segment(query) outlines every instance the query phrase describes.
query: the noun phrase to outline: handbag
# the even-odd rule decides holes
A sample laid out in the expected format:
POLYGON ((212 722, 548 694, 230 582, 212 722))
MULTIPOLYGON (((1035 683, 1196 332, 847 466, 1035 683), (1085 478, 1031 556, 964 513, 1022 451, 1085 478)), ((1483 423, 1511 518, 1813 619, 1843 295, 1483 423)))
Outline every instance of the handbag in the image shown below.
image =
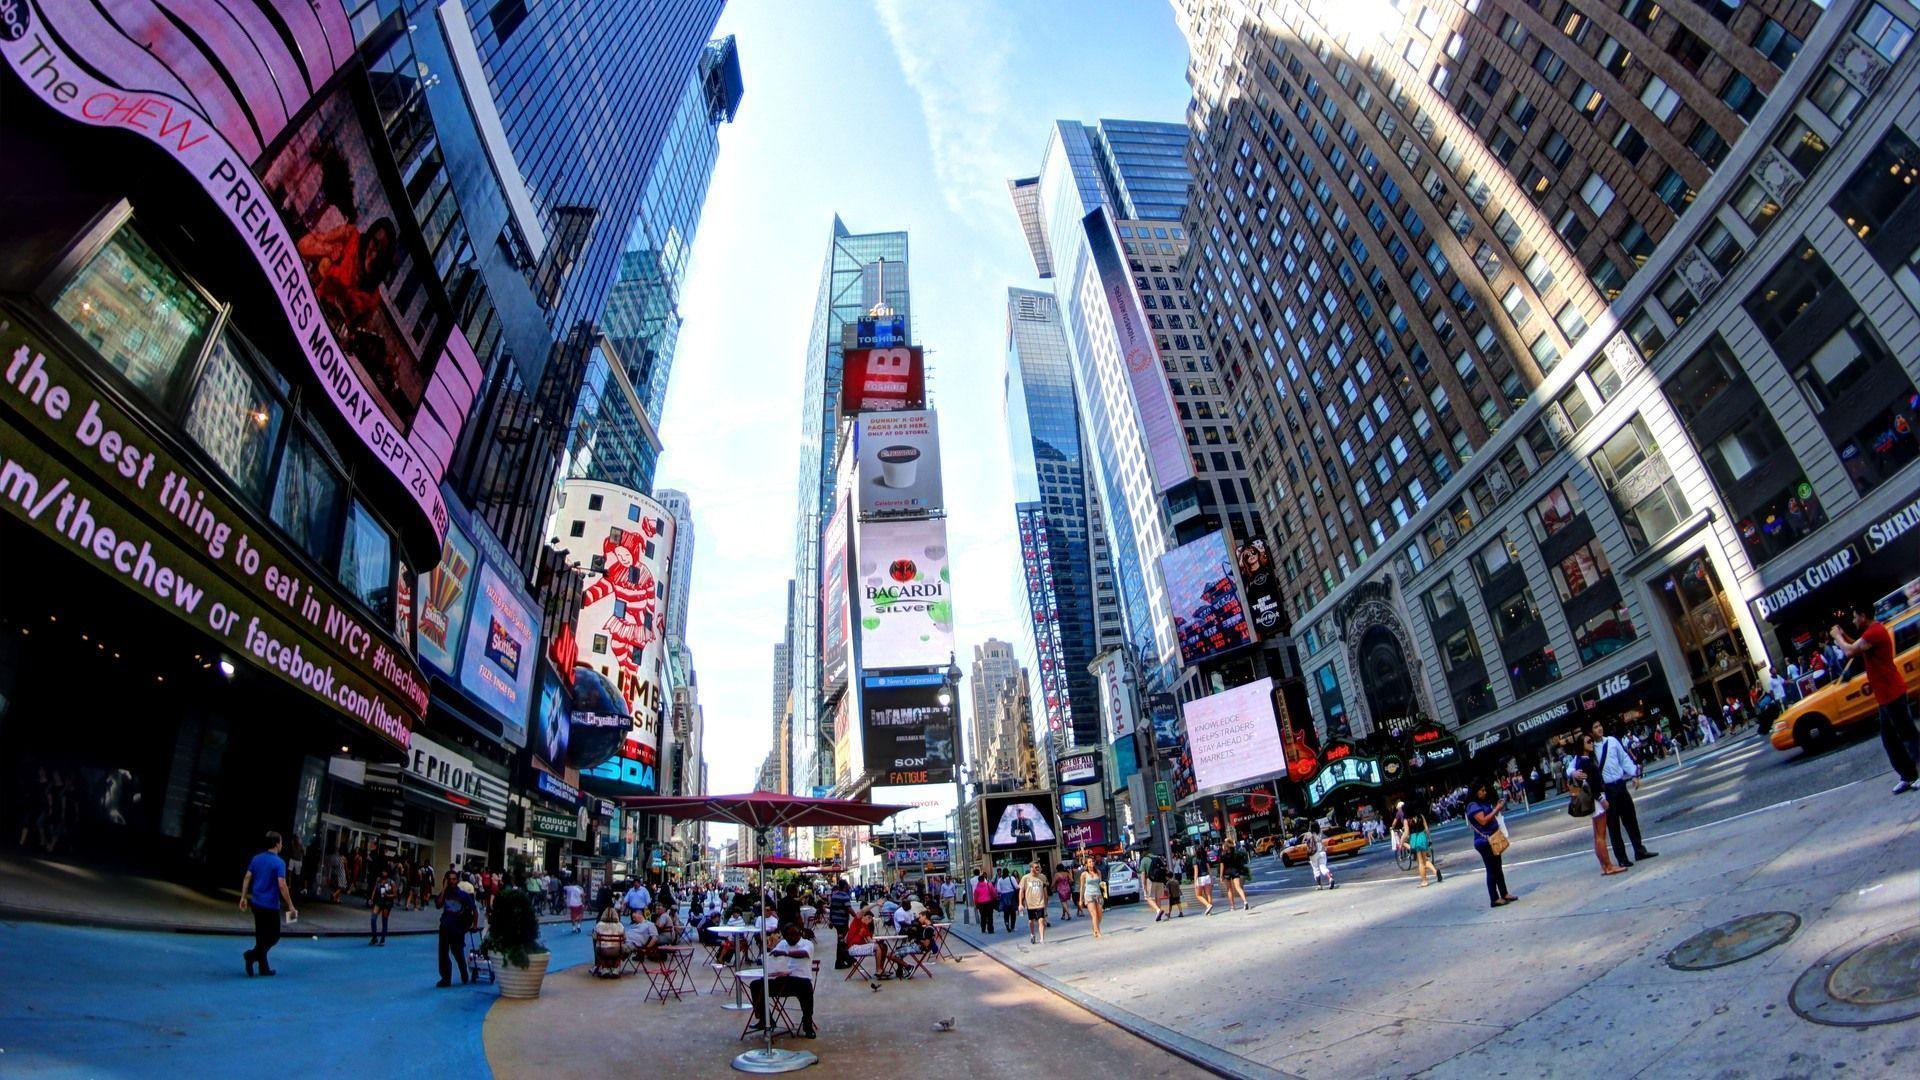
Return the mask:
POLYGON ((1595 808, 1595 797, 1589 783, 1582 781, 1572 788, 1569 795, 1568 814, 1579 819, 1592 816, 1595 808))
POLYGON ((1510 846, 1510 841, 1506 833, 1496 831, 1488 837, 1488 846, 1491 853, 1497 857, 1502 855, 1510 846))

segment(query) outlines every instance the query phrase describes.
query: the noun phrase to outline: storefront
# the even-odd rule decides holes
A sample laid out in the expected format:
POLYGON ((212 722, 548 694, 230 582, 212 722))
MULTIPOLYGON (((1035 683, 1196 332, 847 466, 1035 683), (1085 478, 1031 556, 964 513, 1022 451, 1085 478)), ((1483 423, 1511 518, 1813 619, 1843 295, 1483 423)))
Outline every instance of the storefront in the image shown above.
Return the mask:
POLYGON ((1789 662, 1803 673, 1809 670, 1811 654, 1830 640, 1830 629, 1837 624, 1853 633, 1845 608, 1858 601, 1872 602, 1883 619, 1920 603, 1920 498, 1913 498, 1876 517, 1868 526, 1838 546, 1824 551, 1769 586, 1753 599, 1752 607, 1762 626, 1770 629, 1769 651, 1784 677, 1789 662))
POLYGON ((1629 725, 1677 720, 1678 712, 1657 659, 1638 662, 1508 724, 1475 734, 1461 745, 1471 763, 1490 772, 1514 767, 1524 774, 1549 753, 1559 753, 1558 746, 1600 720, 1611 728, 1617 723, 1629 725))

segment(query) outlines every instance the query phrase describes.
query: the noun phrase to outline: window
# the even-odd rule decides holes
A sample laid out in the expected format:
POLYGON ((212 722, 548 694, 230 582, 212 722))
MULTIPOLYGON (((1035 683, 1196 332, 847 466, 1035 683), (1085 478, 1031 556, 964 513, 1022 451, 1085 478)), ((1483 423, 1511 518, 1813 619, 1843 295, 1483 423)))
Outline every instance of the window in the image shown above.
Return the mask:
POLYGON ((1629 217, 1617 236, 1617 242, 1623 251, 1627 253, 1637 267, 1643 266, 1654 250, 1655 242, 1644 226, 1636 219, 1629 217))
POLYGON ((1517 566, 1519 554, 1517 546, 1503 533, 1473 555, 1476 573, 1484 586, 1498 575, 1511 567, 1517 566))
POLYGON ((1828 147, 1826 141, 1805 122, 1797 117, 1790 117, 1774 145, 1803 177, 1810 177, 1814 169, 1826 154, 1828 147))
POLYGON ((1564 422, 1566 429, 1570 432, 1578 432, 1593 418, 1593 410, 1584 393, 1578 385, 1569 385, 1567 389, 1554 404, 1552 413, 1564 422))
POLYGON ((1543 375, 1551 371, 1561 357, 1558 347, 1547 331, 1542 330, 1532 340, 1529 345, 1529 351, 1543 375))
POLYGON ((1555 231, 1571 246, 1577 248, 1589 234, 1590 228, 1578 215, 1570 205, 1562 211, 1555 223, 1555 231))
POLYGON ((1605 252, 1597 252, 1588 265, 1587 272, 1595 287, 1608 302, 1617 300, 1623 291, 1628 277, 1605 252))
POLYGON ((1857 312, 1848 322, 1802 360, 1789 364, 1789 372, 1813 404, 1818 419, 1854 485, 1861 493, 1870 490, 1920 455, 1916 442, 1916 425, 1920 423, 1913 385, 1871 323, 1857 312))
POLYGON ((202 341, 214 317, 214 307, 166 263, 133 229, 124 228, 115 233, 60 292, 52 308, 94 351, 150 400, 163 403, 181 372, 197 358, 202 341))
POLYGON ((1574 302, 1568 300, 1556 313, 1555 320, 1570 345, 1576 343, 1587 332, 1588 324, 1574 302))
POLYGON ((1587 81, 1582 80, 1575 89, 1569 100, 1576 111, 1590 120, 1597 118, 1604 106, 1604 98, 1600 91, 1587 81))
POLYGON ((1777 343, 1822 293, 1835 287, 1834 275, 1812 245, 1802 238, 1798 251, 1782 261, 1768 277, 1745 300, 1744 307, 1771 343, 1777 343))
POLYGON ((1531 319, 1531 310, 1523 291, 1516 285, 1510 285, 1502 296, 1502 304, 1516 326, 1523 326, 1531 319))
POLYGON ((344 479, 331 462, 329 454, 304 431, 295 431, 290 437, 281 461, 269 515, 292 539, 317 560, 326 563, 331 561, 346 497, 344 479))
POLYGON ((240 344, 226 333, 215 340, 198 382, 193 389, 183 424, 186 431, 238 487, 257 503, 265 503, 271 472, 272 456, 284 413, 278 399, 253 375, 251 365, 242 357, 240 344))
POLYGON ((1320 698, 1322 716, 1326 721, 1330 733, 1348 731, 1348 725, 1345 717, 1344 703, 1337 675, 1331 663, 1316 670, 1314 675, 1320 698))
POLYGON ((1560 448, 1556 435, 1544 421, 1536 420, 1524 434, 1524 438, 1533 455, 1537 465, 1543 465, 1556 455, 1560 448))
POLYGON ((1721 101, 1744 120, 1751 121, 1765 103, 1766 97, 1746 75, 1735 73, 1727 80, 1720 93, 1721 101))
POLYGON ((1450 633, 1442 644, 1442 658, 1445 671, 1449 674, 1459 671, 1476 669, 1480 663, 1480 655, 1470 629, 1466 627, 1462 627, 1450 633))
POLYGON ((1723 225, 1715 220, 1704 230, 1697 244, 1701 252, 1724 277, 1745 253, 1745 246, 1723 225))
POLYGON ((1626 328, 1629 336, 1644 355, 1653 356, 1666 341, 1665 331, 1649 311, 1643 308, 1628 323, 1626 328))
POLYGON ((1590 462, 1610 492, 1616 492, 1615 501, 1631 546, 1638 552, 1672 530, 1690 510, 1642 416, 1637 415, 1590 457, 1590 462), (1630 477, 1634 482, 1626 487, 1635 500, 1629 505, 1616 495, 1630 477), (1643 467, 1652 471, 1636 475, 1643 467))
POLYGON ((1653 186, 1654 193, 1672 210, 1677 214, 1682 213, 1695 197, 1695 191, 1687 184, 1682 176, 1671 167, 1667 167, 1653 186))
POLYGON ((1736 191, 1730 202, 1737 214, 1751 226, 1757 235, 1763 232, 1779 214, 1781 207, 1754 179, 1747 179, 1736 191))
POLYGON ((1710 168, 1715 168, 1722 162, 1729 148, 1727 142, 1710 124, 1703 120, 1697 124, 1693 133, 1689 138, 1687 144, 1696 157, 1710 168))
POLYGON ((1886 270, 1893 272, 1914 249, 1912 211, 1920 202, 1914 198, 1914 184, 1920 177, 1920 149, 1898 129, 1894 127, 1868 156, 1847 184, 1835 195, 1831 205, 1886 270), (1905 238, 1894 236, 1888 231, 1888 224, 1904 214, 1908 219, 1905 238))
POLYGON ((1625 0, 1621 7, 1621 14, 1633 25, 1645 33, 1660 17, 1662 13, 1660 6, 1655 0, 1625 0))
POLYGON ((1430 622, 1438 622, 1460 610, 1459 602, 1450 580, 1443 580, 1424 596, 1426 611, 1430 622))
POLYGON ((1834 68, 1830 66, 1821 75, 1808 95, 1809 100, 1837 125, 1843 128, 1848 125, 1863 101, 1862 93, 1834 68))
POLYGON ((1556 589, 1563 604, 1611 578, 1611 569, 1603 549, 1597 541, 1590 541, 1561 560, 1552 570, 1556 589))
POLYGON ((1542 44, 1535 54, 1532 67, 1550 84, 1555 83, 1565 69, 1567 62, 1546 44, 1542 44))
POLYGON ((1544 254, 1537 252, 1528 258, 1523 267, 1523 273, 1533 285, 1537 293, 1544 295, 1553 284, 1555 279, 1552 269, 1544 254))
POLYGON ((1540 498, 1528 512, 1528 518, 1537 540, 1543 541, 1574 523, 1582 510, 1570 479, 1557 485, 1540 498))
POLYGON ((336 573, 342 585, 371 610, 383 615, 392 610, 394 574, 393 566, 394 540, 357 498, 350 503, 345 536, 336 573))
POLYGON ((1596 216, 1603 215, 1612 204, 1615 197, 1614 190, 1598 172, 1589 174, 1579 190, 1582 198, 1596 216))
POLYGON ((1611 358, 1603 351, 1597 355, 1587 368, 1589 379, 1602 403, 1612 400, 1618 393, 1623 384, 1623 380, 1611 358))
POLYGON ((1802 40, 1790 33, 1779 22, 1767 17, 1753 40, 1754 48, 1782 71, 1786 70, 1803 46, 1802 40))
POLYGON ((1636 127, 1623 123, 1617 131, 1612 141, 1614 148, 1631 164, 1637 165, 1643 158, 1649 145, 1636 127))
POLYGON ((1890 63, 1897 61, 1910 43, 1915 29, 1895 16, 1883 5, 1877 2, 1869 5, 1866 12, 1855 29, 1855 33, 1890 63))
POLYGON ((1680 105, 1680 94, 1659 76, 1652 76, 1640 96, 1641 103, 1663 124, 1669 122, 1680 105))
POLYGON ((1573 637, 1583 663, 1594 663, 1634 640, 1636 634, 1624 602, 1617 601, 1610 607, 1603 609, 1573 630, 1573 637))
POLYGON ((1539 614, 1530 588, 1523 586, 1489 605, 1497 636, 1504 642, 1539 624, 1539 614))

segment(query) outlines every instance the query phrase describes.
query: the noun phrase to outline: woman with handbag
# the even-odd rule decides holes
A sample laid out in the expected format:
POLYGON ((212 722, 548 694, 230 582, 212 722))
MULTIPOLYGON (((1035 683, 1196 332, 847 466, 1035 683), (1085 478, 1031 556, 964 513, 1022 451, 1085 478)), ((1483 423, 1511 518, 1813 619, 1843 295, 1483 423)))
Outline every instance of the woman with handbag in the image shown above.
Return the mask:
POLYGON ((1107 886, 1100 873, 1092 856, 1083 858, 1082 868, 1079 876, 1081 903, 1092 919, 1092 935, 1095 939, 1102 937, 1102 916, 1107 897, 1107 886))
POLYGON ((1596 855, 1601 865, 1603 876, 1625 872, 1626 868, 1614 864, 1607 848, 1606 799, 1600 784, 1601 769, 1594 757, 1594 744, 1590 735, 1581 735, 1579 753, 1570 758, 1567 771, 1570 788, 1568 814, 1575 817, 1591 817, 1596 855))
POLYGON ((1467 820, 1474 834, 1474 847, 1486 866, 1486 881, 1491 907, 1497 907, 1516 901, 1508 890, 1502 866, 1502 856, 1510 843, 1500 816, 1506 804, 1505 797, 1494 799, 1492 786, 1483 780, 1474 788, 1474 798, 1467 808, 1467 820))
POLYGON ((1445 880, 1432 858, 1432 850, 1429 832, 1429 808, 1423 797, 1412 806, 1403 807, 1404 816, 1401 822, 1402 839, 1405 846, 1414 853, 1420 877, 1419 887, 1425 888, 1429 885, 1427 877, 1429 870, 1433 871, 1435 885, 1445 880))

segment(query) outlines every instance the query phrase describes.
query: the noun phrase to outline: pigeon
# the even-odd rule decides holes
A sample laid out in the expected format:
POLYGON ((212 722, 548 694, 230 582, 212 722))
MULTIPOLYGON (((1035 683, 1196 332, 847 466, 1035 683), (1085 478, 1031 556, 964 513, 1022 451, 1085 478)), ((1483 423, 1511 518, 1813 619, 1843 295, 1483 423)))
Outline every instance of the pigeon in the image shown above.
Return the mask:
POLYGON ((951 1017, 934 1021, 932 1027, 932 1031, 939 1033, 952 1032, 955 1028, 956 1018, 951 1017))

